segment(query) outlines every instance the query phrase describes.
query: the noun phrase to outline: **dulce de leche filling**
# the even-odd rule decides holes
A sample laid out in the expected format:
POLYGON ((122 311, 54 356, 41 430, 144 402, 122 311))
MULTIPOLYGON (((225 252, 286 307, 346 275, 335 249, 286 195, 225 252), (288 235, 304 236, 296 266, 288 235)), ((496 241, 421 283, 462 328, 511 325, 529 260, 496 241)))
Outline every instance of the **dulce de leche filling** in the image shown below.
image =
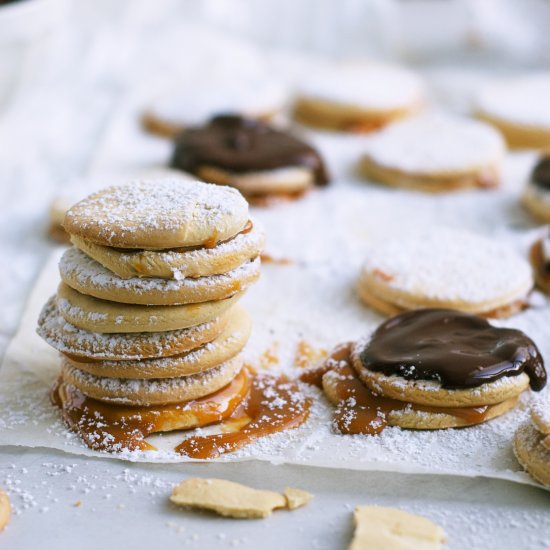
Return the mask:
POLYGON ((172 167, 192 173, 196 175, 202 166, 210 166, 236 173, 246 173, 292 167, 303 167, 311 170, 318 185, 324 185, 328 183, 327 171, 319 154, 314 148, 288 133, 276 129, 258 120, 245 118, 237 115, 221 115, 213 118, 204 126, 187 128, 178 135, 175 141, 175 147, 171 162, 172 167))
POLYGON ((259 438, 299 426, 308 418, 311 402, 301 393, 297 384, 282 377, 254 374, 251 369, 245 367, 227 386, 212 394, 196 400, 164 406, 138 407, 125 406, 103 402, 88 397, 75 387, 59 379, 52 389, 51 396, 52 402, 61 408, 64 421, 81 439, 91 449, 109 452, 156 450, 146 439, 152 433, 193 428, 216 424, 222 433, 202 436, 192 434, 176 447, 176 453, 198 459, 208 459, 239 449, 259 438))
POLYGON ((300 378, 303 382, 310 383, 322 388, 322 381, 324 376, 331 376, 330 382, 338 399, 333 418, 333 423, 338 432, 345 434, 360 434, 375 435, 381 433, 388 424, 388 415, 393 412, 406 411, 414 411, 450 415, 463 420, 468 424, 477 424, 483 422, 497 405, 492 405, 477 407, 439 407, 420 405, 394 399, 374 393, 360 380, 352 366, 351 357, 352 343, 347 343, 335 349, 331 355, 320 368, 307 370, 300 378))

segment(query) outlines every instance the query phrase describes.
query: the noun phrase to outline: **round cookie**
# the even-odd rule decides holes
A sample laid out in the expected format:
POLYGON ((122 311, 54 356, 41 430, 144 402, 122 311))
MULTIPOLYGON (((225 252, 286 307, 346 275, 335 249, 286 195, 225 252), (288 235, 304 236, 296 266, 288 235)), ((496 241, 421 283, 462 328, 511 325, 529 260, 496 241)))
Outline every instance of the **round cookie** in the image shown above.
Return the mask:
POLYGON ((533 279, 529 263, 504 244, 471 233, 445 228, 433 227, 428 230, 374 244, 369 250, 358 280, 358 294, 365 303, 382 312, 390 315, 413 309, 433 307, 450 308, 491 317, 507 316, 522 308, 533 285, 533 279))
POLYGON ((365 144, 364 153, 360 162, 359 169, 363 176, 371 180, 393 186, 428 192, 441 192, 476 187, 488 188, 499 186, 501 166, 505 150, 504 140, 496 130, 483 122, 447 114, 430 114, 415 117, 396 123, 369 137, 365 144))
POLYGON ((271 119, 281 111, 286 101, 287 93, 286 86, 278 79, 264 75, 260 78, 209 78, 207 85, 196 86, 186 80, 185 84, 174 82, 164 84, 164 90, 160 90, 151 100, 142 116, 142 125, 148 132, 167 138, 174 138, 188 126, 206 123, 211 117, 223 113, 234 113, 254 119, 267 120, 271 119))
POLYGON ((195 246, 213 246, 236 235, 245 227, 249 219, 247 202, 238 191, 232 188, 175 178, 161 180, 137 181, 127 185, 111 187, 93 194, 73 206, 67 213, 64 220, 64 227, 67 232, 97 244, 114 247, 148 249, 162 249, 195 246))
MULTIPOLYGON (((386 413, 385 418, 388 426, 396 426, 405 429, 428 430, 445 429, 475 425, 479 423, 477 420, 470 420, 466 417, 458 416, 450 413, 448 406, 443 409, 442 412, 418 410, 409 405, 401 410, 391 410, 386 413)), ((341 400, 337 390, 337 377, 342 375, 336 371, 331 370, 324 375, 322 381, 323 387, 323 391, 329 400, 333 405, 338 406, 341 400)), ((488 406, 482 422, 484 422, 500 416, 515 407, 517 403, 517 398, 513 397, 503 402, 488 406)))
POLYGON ((203 372, 183 377, 162 379, 127 379, 99 377, 69 366, 65 363, 62 370, 62 375, 65 382, 74 386, 87 396, 102 401, 133 406, 145 406, 177 403, 201 398, 219 390, 231 382, 239 372, 243 364, 242 359, 238 356, 218 366, 203 372))
POLYGON ((440 407, 473 407, 497 404, 516 397, 530 386, 535 391, 540 391, 546 385, 546 373, 543 360, 535 344, 522 331, 492 326, 483 318, 452 310, 440 309, 425 309, 405 313, 390 319, 378 327, 368 340, 356 342, 351 351, 351 365, 359 377, 374 393, 398 400, 421 405, 440 407))
POLYGON ((222 332, 234 314, 236 306, 213 320, 191 327, 173 331, 113 334, 93 332, 79 328, 66 321, 61 315, 57 306, 56 297, 52 296, 46 303, 39 317, 37 332, 49 345, 69 357, 110 361, 123 361, 175 356, 197 348, 217 338, 222 332))
POLYGON ((76 236, 71 237, 72 243, 87 255, 121 278, 126 279, 137 277, 152 277, 179 280, 185 278, 195 278, 226 273, 235 269, 260 255, 263 249, 265 241, 264 233, 256 223, 252 223, 239 234, 227 241, 222 242, 213 248, 179 249, 161 251, 139 250, 124 250, 95 244, 76 236))
POLYGON ((538 161, 525 188, 522 198, 523 204, 536 220, 542 223, 550 223, 550 156, 543 156, 538 161))
POLYGON ((227 311, 243 296, 241 292, 223 300, 176 306, 148 306, 128 304, 121 304, 105 300, 98 299, 78 292, 62 282, 58 288, 57 305, 61 316, 69 323, 81 329, 93 332, 104 333, 129 333, 173 331, 187 328, 211 321, 219 317, 227 311))
POLYGON ((301 194, 315 184, 323 185, 329 182, 324 164, 319 154, 314 148, 288 132, 280 130, 258 121, 230 115, 215 117, 204 126, 188 128, 177 137, 171 163, 172 167, 188 171, 207 181, 236 187, 249 197, 272 194, 281 195, 301 194))
POLYGON ((4 491, 0 490, 0 531, 4 529, 9 522, 11 515, 11 507, 10 500, 8 496, 4 491))
POLYGON ((362 65, 343 65, 324 68, 312 74, 308 71, 307 78, 299 85, 298 96, 294 105, 293 113, 296 120, 306 125, 328 130, 366 132, 376 130, 391 122, 409 115, 419 110, 423 102, 423 87, 419 78, 408 70, 398 67, 373 63, 362 65))
POLYGON ((517 429, 514 440, 514 452, 519 462, 527 471, 532 477, 550 489, 550 449, 542 445, 542 441, 546 436, 540 433, 530 422, 526 422, 517 429))
POLYGON ((249 338, 251 327, 250 317, 243 308, 235 305, 230 319, 222 333, 212 341, 200 347, 184 353, 167 357, 159 357, 137 360, 120 360, 116 361, 75 359, 64 357, 63 364, 99 377, 134 379, 173 378, 191 375, 211 369, 231 359, 241 352, 249 338))
POLYGON ((532 148, 536 149, 550 147, 550 108, 547 100, 550 95, 550 76, 546 74, 536 74, 526 77, 513 79, 491 84, 480 90, 475 101, 475 110, 478 117, 490 123, 500 130, 511 147, 518 148, 532 148))
POLYGON ((222 300, 245 290, 260 277, 260 257, 248 262, 227 273, 197 278, 186 278, 178 280, 169 280, 158 278, 147 278, 135 277, 128 279, 120 278, 75 247, 69 249, 63 254, 59 266, 62 282, 83 294, 90 295, 99 299, 128 304, 173 306, 222 300))
POLYGON ((550 236, 547 235, 540 239, 533 244, 530 250, 530 260, 533 270, 534 277, 537 285, 540 289, 547 293, 550 293, 550 236))
POLYGON ((532 422, 540 433, 546 435, 550 435, 550 397, 546 391, 545 393, 538 396, 531 403, 530 413, 532 422))

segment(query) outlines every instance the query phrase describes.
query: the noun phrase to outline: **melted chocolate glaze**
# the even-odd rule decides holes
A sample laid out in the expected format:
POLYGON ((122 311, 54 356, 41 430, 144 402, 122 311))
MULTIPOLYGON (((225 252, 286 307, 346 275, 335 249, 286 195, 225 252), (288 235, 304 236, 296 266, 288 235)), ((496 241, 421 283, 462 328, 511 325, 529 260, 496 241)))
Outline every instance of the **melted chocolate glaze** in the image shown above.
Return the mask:
POLYGON ((318 185, 328 184, 328 175, 322 159, 317 151, 312 147, 286 132, 279 131, 260 121, 235 115, 221 115, 212 118, 208 124, 202 127, 191 127, 181 132, 175 141, 175 148, 171 162, 172 167, 193 173, 201 166, 207 165, 239 173, 275 169, 294 166, 306 167, 312 170, 318 185))
POLYGON ((432 380, 440 382, 443 388, 450 389, 472 388, 508 376, 514 376, 526 371, 530 379, 531 388, 538 392, 546 385, 546 373, 541 355, 534 342, 519 330, 493 327, 488 321, 480 317, 448 309, 424 309, 407 312, 394 317, 379 326, 364 349, 359 355, 362 365, 369 370, 402 377, 408 380, 432 380))
POLYGON ((531 180, 535 185, 545 190, 550 191, 550 156, 546 156, 540 158, 532 173, 531 180))

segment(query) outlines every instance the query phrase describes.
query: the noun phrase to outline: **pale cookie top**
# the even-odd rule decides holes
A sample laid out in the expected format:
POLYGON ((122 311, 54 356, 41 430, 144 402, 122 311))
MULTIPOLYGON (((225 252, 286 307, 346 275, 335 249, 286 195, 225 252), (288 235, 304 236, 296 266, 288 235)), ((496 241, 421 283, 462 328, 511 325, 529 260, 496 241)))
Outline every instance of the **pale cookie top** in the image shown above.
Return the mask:
POLYGON ((423 94, 423 87, 420 78, 410 71, 403 68, 373 63, 362 65, 353 64, 328 67, 308 75, 299 86, 299 92, 301 96, 316 98, 345 105, 351 105, 374 111, 389 111, 397 109, 407 108, 421 101, 423 94))
POLYGON ((478 304, 509 297, 516 299, 527 293, 533 285, 530 264, 508 246, 499 242, 467 232, 439 227, 433 228, 376 244, 369 249, 363 269, 363 276, 376 277, 381 284, 406 294, 436 301, 456 301, 469 304, 478 304))
POLYGON ((550 80, 550 75, 542 74, 538 74, 527 77, 507 80, 489 85, 481 89, 476 99, 476 107, 479 112, 520 125, 531 126, 539 128, 550 129, 550 80))
POLYGON ((68 232, 102 245, 126 248, 160 249, 214 244, 232 237, 243 229, 248 219, 248 203, 235 188, 179 179, 152 180, 136 181, 126 185, 111 187, 93 194, 73 206, 65 215, 64 226, 68 232))
POLYGON ((213 116, 226 113, 237 113, 253 116, 258 116, 275 113, 281 109, 286 101, 287 91, 286 87, 278 78, 262 77, 225 78, 207 79, 207 85, 187 82, 174 82, 170 84, 155 97, 151 101, 147 108, 150 113, 164 121, 188 124, 200 124, 205 122, 213 116))
POLYGON ((389 168, 411 173, 424 174, 450 173, 467 171, 500 162, 505 152, 505 145, 500 133, 487 124, 475 120, 448 114, 432 113, 411 118, 398 122, 371 136, 366 140, 365 155, 377 164, 389 168))

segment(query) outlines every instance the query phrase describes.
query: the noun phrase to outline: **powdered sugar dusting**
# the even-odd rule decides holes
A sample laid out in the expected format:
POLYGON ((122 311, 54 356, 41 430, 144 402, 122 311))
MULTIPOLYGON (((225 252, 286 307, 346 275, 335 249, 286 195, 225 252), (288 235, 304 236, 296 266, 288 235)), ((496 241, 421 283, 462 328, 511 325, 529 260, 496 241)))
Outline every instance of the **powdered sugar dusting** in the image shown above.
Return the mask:
POLYGON ((529 263, 504 243, 466 232, 440 227, 434 227, 429 230, 378 243, 367 251, 363 271, 369 274, 380 273, 385 285, 408 294, 443 301, 458 301, 470 304, 476 304, 498 300, 511 294, 518 299, 517 292, 526 294, 532 285, 532 277, 529 263))
POLYGON ((505 153, 504 141, 498 131, 485 123, 449 114, 433 113, 397 122, 368 138, 365 143, 365 154, 377 164, 387 168, 420 174, 427 174, 469 171, 494 165, 499 166, 505 153))

